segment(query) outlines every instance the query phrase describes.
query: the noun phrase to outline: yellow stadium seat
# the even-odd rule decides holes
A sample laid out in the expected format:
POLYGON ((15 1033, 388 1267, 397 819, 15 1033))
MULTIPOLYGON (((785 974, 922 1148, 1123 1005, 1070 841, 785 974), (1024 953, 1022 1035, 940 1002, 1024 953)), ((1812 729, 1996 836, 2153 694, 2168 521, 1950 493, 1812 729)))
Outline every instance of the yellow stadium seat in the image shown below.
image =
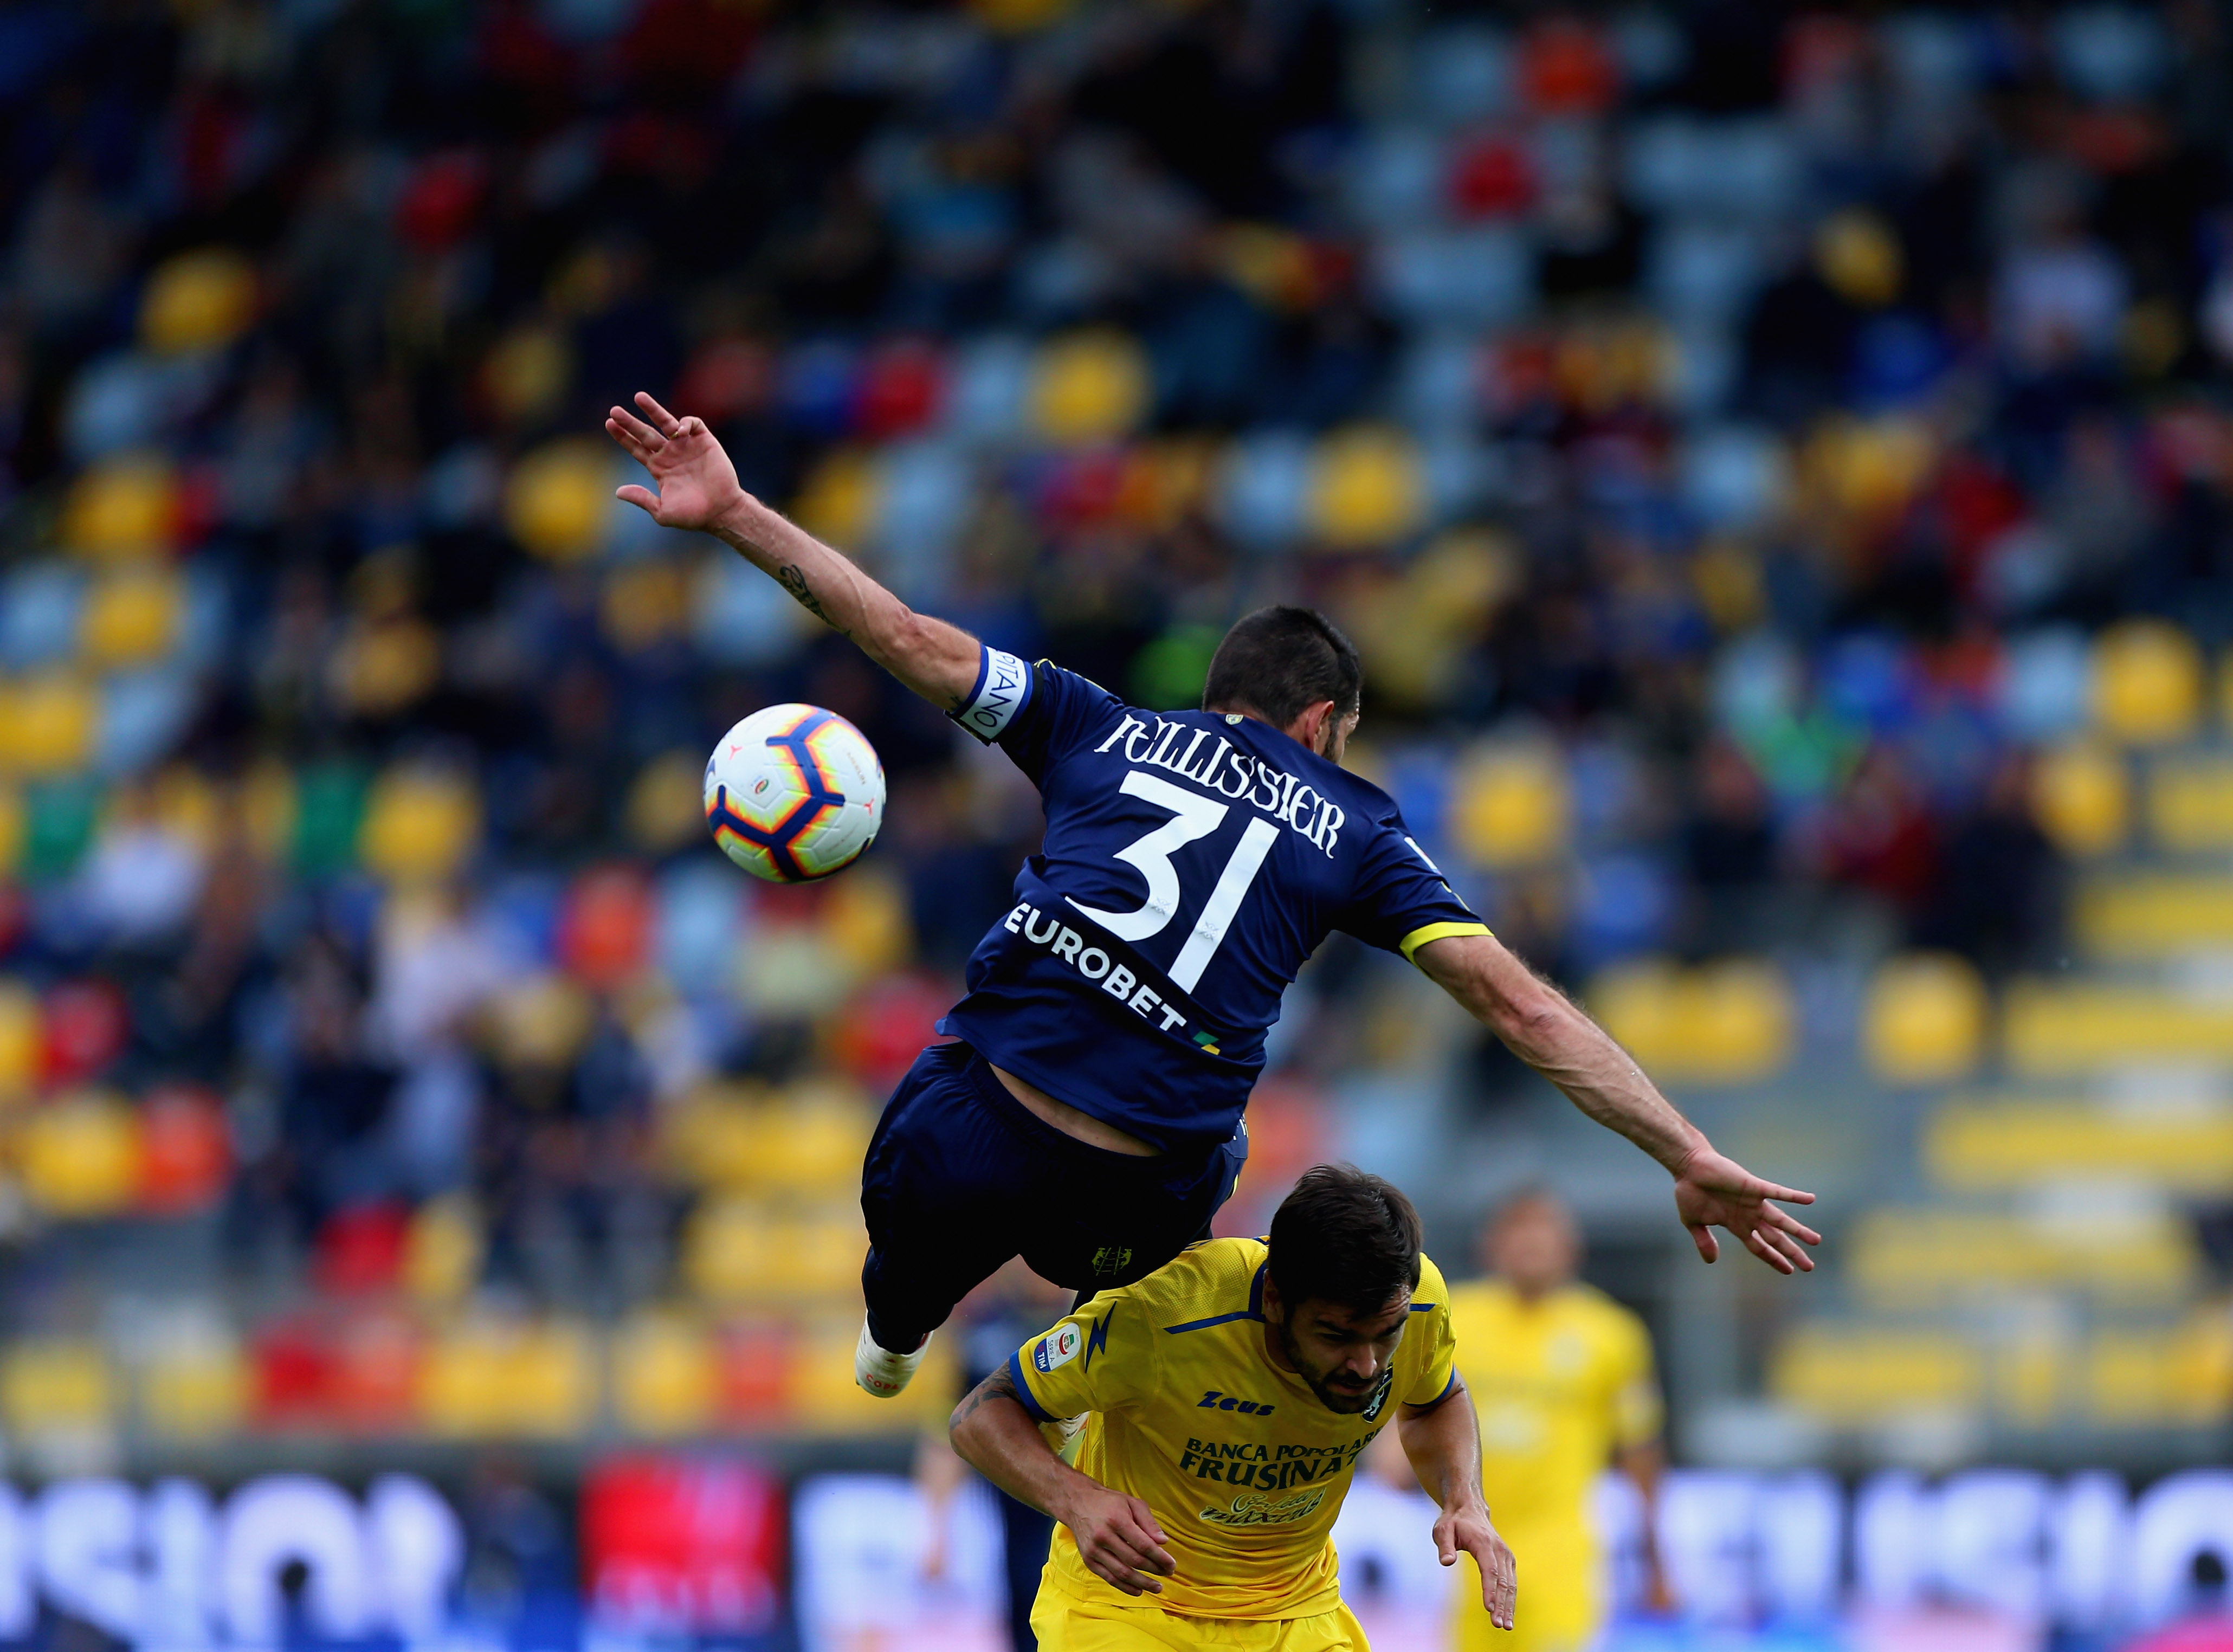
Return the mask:
POLYGON ((953 1363, 953 1337, 933 1337, 925 1363, 908 1389, 895 1400, 874 1400, 861 1391, 852 1381, 852 1357, 860 1323, 857 1308, 848 1317, 831 1315, 812 1320, 803 1330, 790 1374, 788 1408, 798 1430, 814 1434, 907 1434, 938 1423, 955 1403, 957 1379, 953 1363))
POLYGON ((2128 830, 2130 784, 2124 763, 2113 753, 2093 743, 2079 743, 2043 755, 2034 771, 2032 801, 2034 816, 2043 832, 2066 854, 2082 859, 2106 855, 2123 844, 2128 830))
POLYGON ((705 1084, 663 1110, 659 1120, 659 1150, 668 1173, 687 1184, 717 1188, 751 1187, 757 1179, 758 1116, 766 1100, 766 1090, 756 1085, 705 1084))
POLYGON ((2115 1110, 2082 1102, 2022 1102, 1995 1105, 1958 1103, 1942 1109, 1926 1123, 1920 1147, 1924 1165, 1939 1186, 1963 1192, 2000 1191, 2049 1182, 2107 1179, 2145 1182, 2183 1193, 2233 1193, 2233 1118, 2209 1112, 2115 1110))
POLYGON ((2158 844, 2176 853, 2196 853, 2233 849, 2233 762, 2214 758, 2166 759, 2156 764, 2149 777, 2147 810, 2150 830, 2158 844))
POLYGON ((374 785, 366 807, 358 848, 366 867, 373 872, 396 881, 430 881, 449 877, 475 847, 482 827, 479 797, 469 777, 450 771, 399 766, 386 771, 374 785))
POLYGON ((528 551, 550 561, 570 563, 602 549, 614 523, 616 467, 606 444, 570 438, 550 443, 523 458, 513 468, 505 488, 505 517, 513 536, 528 551))
POLYGON ((91 756, 99 719, 98 699, 89 685, 72 673, 47 673, 14 685, 0 700, 0 759, 27 777, 52 777, 84 769, 91 756))
POLYGON ((2197 1259, 2191 1235, 2184 1226, 2165 1217, 2109 1224, 2036 1221, 1994 1213, 1881 1207, 1865 1213, 1847 1239, 1846 1255, 1859 1297, 1873 1305, 1906 1310, 1935 1304, 1958 1304, 2015 1290, 2071 1289, 2126 1303, 2165 1303, 2181 1299, 2197 1278, 2197 1259))
POLYGON ((701 764, 694 753, 674 751, 645 764, 630 786, 623 814, 630 840, 640 849, 656 855, 664 855, 692 845, 705 829, 701 786, 701 764))
POLYGON ((139 1189, 141 1158, 136 1116, 131 1109, 113 1096, 88 1094, 57 1101, 32 1113, 24 1123, 17 1148, 25 1193, 38 1206, 55 1217, 85 1219, 116 1214, 130 1206, 139 1189))
POLYGON ((1569 846, 1572 810, 1571 788, 1563 753, 1549 744, 1498 744, 1477 751, 1462 763, 1454 780, 1449 807, 1449 828, 1461 851, 1473 862, 1492 870, 1510 870, 1539 864, 1563 855, 1569 846))
POLYGON ((420 1409, 432 1432, 452 1437, 572 1438, 588 1427, 598 1402, 596 1364, 589 1336, 580 1326, 560 1324, 527 1325, 471 1320, 438 1337, 428 1350, 420 1374, 420 1409))
POLYGON ((1871 1067, 1881 1079, 1901 1084, 1937 1083, 1959 1078, 1975 1069, 1983 1049, 1988 1007, 1985 986, 1975 969, 1961 958, 1946 954, 1911 954, 1890 960, 1879 968, 1871 984, 1864 1011, 1863 1044, 1871 1067))
POLYGON ((440 675, 441 646, 439 634, 432 626, 413 617, 355 621, 342 635, 328 661, 327 681, 339 706, 355 715, 376 718, 392 715, 418 702, 434 688, 440 675))
POLYGON ((2025 1330, 1994 1349, 1991 1364, 1991 1389, 1994 1410, 2020 1426, 2034 1428, 2047 1425, 2067 1408, 2074 1377, 2074 1351, 2067 1338, 2051 1330, 2025 1330))
POLYGON ((174 543, 179 511, 176 478, 168 463, 157 456, 136 454, 105 460, 88 467, 74 483, 65 502, 60 535, 64 548, 94 562, 115 564, 144 561, 165 555, 174 543))
POLYGON ((1818 1321, 1800 1325, 1782 1337, 1768 1362, 1768 1385, 1774 1396, 1826 1423, 1846 1426, 1886 1421, 1918 1412, 1972 1409, 1977 1405, 1983 1389, 1983 1363, 1977 1350, 1950 1333, 1818 1321))
POLYGON ((1651 1072, 1670 1080, 1715 1083, 1741 1083, 1762 1079, 1780 1070, 1788 1058, 1794 1035, 1794 1008, 1781 972, 1766 962, 1737 960, 1687 970, 1663 962, 1649 961, 1608 969, 1590 987, 1589 1002, 1608 1030, 1651 1072))
POLYGON ((679 560, 663 557, 626 563, 612 570, 604 581, 600 595, 600 619, 606 635, 624 652, 640 653, 680 637, 690 621, 691 571, 679 560))
POLYGON ((2090 951, 2113 958, 2154 958, 2200 951, 2233 951, 2233 878, 2158 873, 2089 880, 2080 887, 2074 916, 2076 938, 2090 951))
POLYGON ((140 1414, 150 1430, 168 1439, 201 1441, 225 1436, 236 1429, 245 1413, 250 1384, 247 1369, 238 1347, 218 1337, 181 1339, 153 1350, 140 1366, 138 1383, 140 1414))
POLYGON ((2126 745, 2159 745, 2184 738, 2194 730, 2202 712, 2204 672, 2202 654, 2191 636, 2174 627, 2154 621, 2129 621, 2106 630, 2095 642, 2092 665, 2092 699, 2094 721, 2108 737, 2126 745))
POLYGON ((489 1026, 496 1054, 508 1066, 555 1068, 569 1065, 586 1041, 594 1024, 594 1007, 583 990, 567 977, 548 972, 518 981, 498 993, 488 1006, 489 1026))
POLYGON ((1053 446, 1068 446, 1110 440, 1130 432, 1147 413, 1151 393, 1150 372, 1145 355, 1130 336, 1110 330, 1092 330, 1058 339, 1042 348, 1034 364, 1029 405, 1031 426, 1038 438, 1053 446))
POLYGON ((480 1276, 484 1252, 481 1228, 470 1200, 459 1193, 431 1199, 413 1213, 407 1235, 400 1276, 406 1289, 415 1299, 431 1305, 459 1302, 472 1292, 480 1276))
POLYGON ((878 864, 858 867, 844 879, 834 881, 822 916, 830 948, 866 979, 904 966, 913 956, 915 942, 907 889, 902 881, 878 864))
POLYGON ((839 448, 826 455, 809 474, 792 507, 797 519, 812 533, 836 545, 858 548, 873 538, 882 517, 884 492, 884 471, 878 454, 856 448, 839 448))
POLYGON ((481 387, 500 417, 515 425, 532 420, 553 410, 572 380, 576 365, 565 335, 549 325, 531 323, 512 328, 493 345, 483 362, 479 376, 481 387))
POLYGON ((854 1105, 818 1106, 810 1103, 783 1105, 770 1109, 760 1122, 759 1180, 762 1186, 799 1200, 849 1198, 857 1193, 862 1164, 876 1120, 873 1113, 854 1105))
POLYGON ((42 1053, 43 1025, 38 998, 21 980, 0 978, 0 1106, 16 1105, 29 1096, 38 1083, 42 1053))
POLYGON ((1314 538, 1330 550, 1350 550, 1383 548, 1416 529, 1423 520, 1427 502, 1426 477, 1416 446, 1406 433, 1397 429, 1368 426, 1334 433, 1319 443, 1314 454, 1307 494, 1305 519, 1314 538))
POLYGON ((2027 1076, 2055 1077, 2144 1065, 2233 1060, 2233 1004, 2182 997, 2165 991, 2120 985, 2069 985, 2027 979, 2010 985, 2003 1000, 2003 1053, 2012 1070, 2027 1076))
POLYGON ((236 339, 253 321, 257 302, 257 283, 253 265, 241 254, 230 249, 214 248, 176 254, 157 267, 148 279, 140 313, 140 337, 148 348, 159 355, 218 349, 236 339))
POLYGON ((719 1395, 719 1366, 713 1343, 700 1326, 690 1321, 668 1313, 640 1316, 617 1330, 611 1349, 613 1402, 616 1421, 627 1433, 647 1437, 673 1437, 704 1433, 713 1422, 719 1395))
POLYGON ((1866 517, 1878 517, 1903 507, 1926 478, 1937 458, 1937 439, 1920 420, 1894 416, 1865 420, 1839 414, 1823 420, 1807 443, 1801 465, 1807 478, 1823 503, 1839 511, 1866 517))
POLYGON ((857 1290, 859 1271, 868 1246, 856 1206, 827 1206, 804 1212, 782 1211, 766 1203, 732 1196, 710 1200, 695 1215, 686 1233, 682 1261, 684 1277, 700 1297, 721 1303, 791 1302, 839 1298, 857 1290))
POLYGON ((114 1373, 107 1354, 98 1343, 74 1339, 41 1337, 15 1343, 0 1354, 0 1415, 11 1435, 21 1440, 47 1432, 104 1429, 112 1425, 118 1395, 114 1373))
POLYGON ((146 665, 167 655, 178 637, 185 607, 182 582, 172 570, 147 568, 120 570, 95 582, 79 617, 79 647, 85 662, 101 670, 146 665))

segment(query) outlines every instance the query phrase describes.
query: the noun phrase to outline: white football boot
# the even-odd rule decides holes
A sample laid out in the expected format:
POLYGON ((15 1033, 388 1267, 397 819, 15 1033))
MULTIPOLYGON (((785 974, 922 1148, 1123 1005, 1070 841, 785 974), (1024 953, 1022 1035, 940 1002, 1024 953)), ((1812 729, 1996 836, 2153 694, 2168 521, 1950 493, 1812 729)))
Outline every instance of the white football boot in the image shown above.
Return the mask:
POLYGON ((855 1354, 855 1378, 857 1386, 874 1398, 894 1399, 908 1386, 926 1356, 929 1337, 913 1352, 901 1355, 886 1350, 874 1339, 864 1317, 855 1354))

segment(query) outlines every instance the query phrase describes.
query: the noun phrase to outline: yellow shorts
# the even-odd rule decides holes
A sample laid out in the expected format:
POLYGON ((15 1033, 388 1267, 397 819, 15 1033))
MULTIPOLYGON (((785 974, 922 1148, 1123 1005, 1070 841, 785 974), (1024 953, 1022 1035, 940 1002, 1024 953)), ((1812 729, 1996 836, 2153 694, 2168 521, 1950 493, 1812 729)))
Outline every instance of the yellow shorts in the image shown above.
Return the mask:
POLYGON ((1513 1632, 1495 1629, 1482 1604, 1480 1571, 1469 1555, 1463 1558, 1456 1570, 1451 1643, 1458 1652, 1586 1652, 1602 1630, 1605 1611, 1600 1580, 1602 1564, 1594 1542, 1580 1531, 1505 1533, 1514 1551, 1518 1586, 1513 1632))
POLYGON ((1208 1648, 1218 1652, 1370 1652, 1359 1623, 1345 1606, 1306 1617, 1280 1620, 1211 1619, 1169 1613, 1150 1604, 1083 1600, 1055 1589, 1041 1588, 1030 1620, 1042 1652, 1195 1652, 1208 1648))

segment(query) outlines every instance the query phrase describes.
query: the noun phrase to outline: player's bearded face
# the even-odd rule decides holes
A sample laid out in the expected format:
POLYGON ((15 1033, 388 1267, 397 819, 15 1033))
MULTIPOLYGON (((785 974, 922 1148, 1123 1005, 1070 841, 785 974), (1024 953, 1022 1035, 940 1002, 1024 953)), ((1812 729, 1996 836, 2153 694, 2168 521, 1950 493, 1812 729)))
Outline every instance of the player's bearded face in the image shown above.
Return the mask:
POLYGON ((1282 1356, 1325 1406, 1338 1414, 1362 1414, 1369 1406, 1384 1382, 1409 1318, 1409 1293, 1382 1310, 1361 1311, 1316 1300, 1306 1301, 1270 1325, 1282 1356))

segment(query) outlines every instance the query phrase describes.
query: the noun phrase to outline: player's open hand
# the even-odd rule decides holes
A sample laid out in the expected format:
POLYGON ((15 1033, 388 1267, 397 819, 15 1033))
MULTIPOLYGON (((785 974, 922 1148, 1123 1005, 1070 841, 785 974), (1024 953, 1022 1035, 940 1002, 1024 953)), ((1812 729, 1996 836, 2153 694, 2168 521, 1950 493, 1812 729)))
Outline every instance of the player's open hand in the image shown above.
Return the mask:
POLYGON ((1719 1226, 1736 1235, 1749 1251, 1783 1274, 1813 1270, 1814 1263, 1803 1246, 1819 1245, 1821 1237, 1771 1200, 1805 1205, 1815 1202, 1813 1193, 1767 1182, 1710 1148, 1700 1148, 1685 1160, 1676 1174, 1675 1198, 1679 1217, 1690 1232, 1703 1261, 1716 1261, 1720 1246, 1711 1229, 1719 1226))
POLYGON ((605 425, 608 433, 650 472, 658 491, 631 484, 617 489, 616 497, 647 511, 663 526, 700 531, 713 531, 726 513, 746 498, 730 459, 700 418, 676 418, 646 392, 634 397, 642 416, 617 406, 610 407, 605 425))
POLYGON ((1146 1501, 1089 1482, 1057 1517, 1071 1530, 1084 1564, 1094 1573, 1130 1596, 1162 1592, 1159 1577, 1175 1574, 1175 1562, 1162 1545, 1168 1540, 1146 1501))
POLYGON ((1516 1563, 1508 1546, 1494 1528, 1487 1510, 1476 1503, 1469 1506, 1444 1508, 1433 1529, 1442 1565, 1454 1566, 1462 1552, 1473 1556, 1481 1577, 1483 1603, 1495 1628, 1512 1630, 1516 1601, 1516 1563))

